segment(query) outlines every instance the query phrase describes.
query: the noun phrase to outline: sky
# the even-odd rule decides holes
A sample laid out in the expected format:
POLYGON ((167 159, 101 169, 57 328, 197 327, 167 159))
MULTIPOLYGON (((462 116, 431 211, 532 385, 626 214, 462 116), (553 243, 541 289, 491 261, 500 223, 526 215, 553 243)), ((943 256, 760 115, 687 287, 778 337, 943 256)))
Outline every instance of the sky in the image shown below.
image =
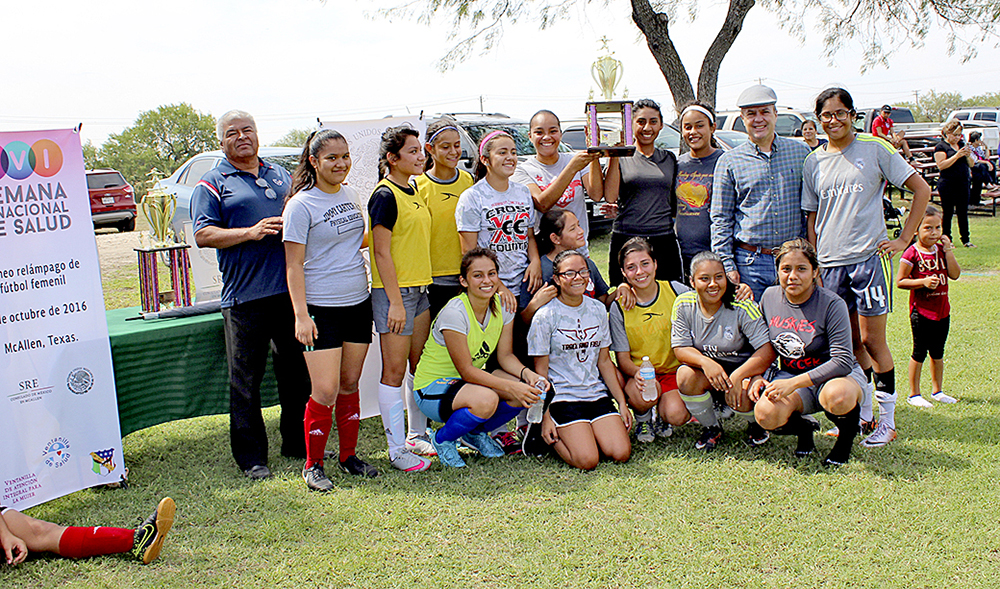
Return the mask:
MULTIPOLYGON (((236 107, 255 115, 262 144, 272 143, 291 129, 310 128, 319 119, 326 121, 374 119, 393 114, 486 111, 526 118, 540 108, 549 108, 564 118, 582 116, 583 104, 595 86, 589 67, 600 54, 599 38, 607 36, 614 54, 624 65, 623 85, 630 99, 652 98, 669 107, 672 103, 667 85, 630 15, 626 0, 577 4, 567 21, 541 32, 532 21, 506 27, 499 48, 482 56, 477 53, 447 72, 439 72, 435 65, 451 46, 444 21, 428 26, 404 19, 392 23, 369 13, 376 8, 400 4, 403 0, 179 0, 149 3, 127 0, 19 2, 17 11, 6 10, 2 28, 6 49, 0 105, 0 131, 67 128, 83 122, 82 137, 96 145, 133 123, 140 112, 185 101, 201 112, 217 116, 236 107)), ((913 100, 914 92, 955 91, 967 96, 994 91, 1000 70, 992 45, 984 46, 977 58, 963 65, 957 56, 947 57, 944 34, 935 32, 921 49, 903 48, 886 67, 861 75, 859 52, 849 49, 838 54, 833 65, 824 62, 819 34, 809 30, 804 44, 778 28, 775 17, 759 5, 749 13, 742 32, 721 66, 717 102, 719 109, 733 108, 739 92, 759 79, 776 90, 780 104, 809 110, 814 97, 824 88, 837 84, 851 91, 859 108, 913 100)), ((670 33, 693 77, 724 16, 726 2, 701 2, 697 21, 677 20, 670 33)))

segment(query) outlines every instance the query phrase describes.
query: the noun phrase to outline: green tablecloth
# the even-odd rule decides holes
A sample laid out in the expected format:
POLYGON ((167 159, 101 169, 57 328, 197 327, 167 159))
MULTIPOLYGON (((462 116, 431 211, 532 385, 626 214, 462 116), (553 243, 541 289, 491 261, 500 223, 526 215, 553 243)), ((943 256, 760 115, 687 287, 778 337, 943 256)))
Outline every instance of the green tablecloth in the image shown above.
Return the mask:
MULTIPOLYGON (((140 311, 139 307, 110 310, 106 313, 110 338, 122 436, 147 427, 174 420, 229 412, 229 386, 222 314, 216 313, 187 318, 125 321, 126 317, 136 317, 140 311)), ((270 362, 261 387, 262 405, 267 406, 278 404, 276 385, 270 362)))

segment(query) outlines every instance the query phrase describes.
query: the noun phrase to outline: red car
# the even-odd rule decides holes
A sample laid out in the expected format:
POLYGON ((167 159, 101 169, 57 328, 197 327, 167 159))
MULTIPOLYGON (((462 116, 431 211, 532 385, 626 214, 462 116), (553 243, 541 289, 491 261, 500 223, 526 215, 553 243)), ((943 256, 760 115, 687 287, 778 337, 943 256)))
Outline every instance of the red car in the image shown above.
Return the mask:
POLYGON ((137 212, 132 185, 131 187, 119 171, 107 169, 90 170, 86 172, 94 228, 109 227, 117 227, 120 232, 134 231, 137 212))

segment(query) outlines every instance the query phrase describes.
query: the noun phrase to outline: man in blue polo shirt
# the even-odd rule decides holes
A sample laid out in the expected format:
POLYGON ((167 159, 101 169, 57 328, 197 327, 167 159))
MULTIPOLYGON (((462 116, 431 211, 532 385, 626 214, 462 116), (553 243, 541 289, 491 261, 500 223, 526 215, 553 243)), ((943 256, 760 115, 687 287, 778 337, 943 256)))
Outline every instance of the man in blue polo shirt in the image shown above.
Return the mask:
POLYGON ((785 241, 806 236, 804 215, 801 208, 802 172, 805 159, 811 149, 803 142, 776 135, 776 95, 771 88, 757 84, 744 91, 736 101, 750 140, 720 156, 715 169, 712 200, 710 207, 712 250, 721 257, 728 275, 736 283, 745 282, 753 292, 755 300, 760 301, 763 291, 777 281, 773 253, 785 241))
POLYGON ((272 347, 281 410, 282 455, 304 459, 305 450, 302 426, 310 386, 301 348, 294 336, 294 319, 286 281, 284 250, 280 235, 284 200, 292 185, 288 172, 279 166, 266 163, 257 157, 258 139, 254 120, 248 113, 233 110, 223 115, 217 122, 217 132, 226 160, 204 175, 193 191, 191 205, 197 246, 216 248, 223 278, 222 301, 230 382, 230 423, 232 452, 240 469, 251 479, 263 479, 272 476, 267 466, 268 442, 261 411, 260 385, 266 366, 268 348, 272 347))

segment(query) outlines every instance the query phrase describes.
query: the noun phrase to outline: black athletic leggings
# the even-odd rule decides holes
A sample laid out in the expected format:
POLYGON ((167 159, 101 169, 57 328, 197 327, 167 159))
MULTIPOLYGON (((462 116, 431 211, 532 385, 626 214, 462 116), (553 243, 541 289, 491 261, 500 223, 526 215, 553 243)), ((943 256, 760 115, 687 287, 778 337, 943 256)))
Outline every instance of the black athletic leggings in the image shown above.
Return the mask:
POLYGON ((957 216, 960 239, 963 244, 969 243, 970 239, 968 216, 968 210, 970 195, 970 182, 967 178, 964 182, 958 181, 941 180, 938 184, 938 189, 943 211, 943 231, 952 241, 952 216, 957 216))
POLYGON ((915 362, 923 363, 928 355, 935 360, 943 358, 944 349, 949 330, 950 316, 940 320, 932 320, 921 315, 915 310, 911 312, 910 319, 913 342, 913 349, 911 357, 915 362))

